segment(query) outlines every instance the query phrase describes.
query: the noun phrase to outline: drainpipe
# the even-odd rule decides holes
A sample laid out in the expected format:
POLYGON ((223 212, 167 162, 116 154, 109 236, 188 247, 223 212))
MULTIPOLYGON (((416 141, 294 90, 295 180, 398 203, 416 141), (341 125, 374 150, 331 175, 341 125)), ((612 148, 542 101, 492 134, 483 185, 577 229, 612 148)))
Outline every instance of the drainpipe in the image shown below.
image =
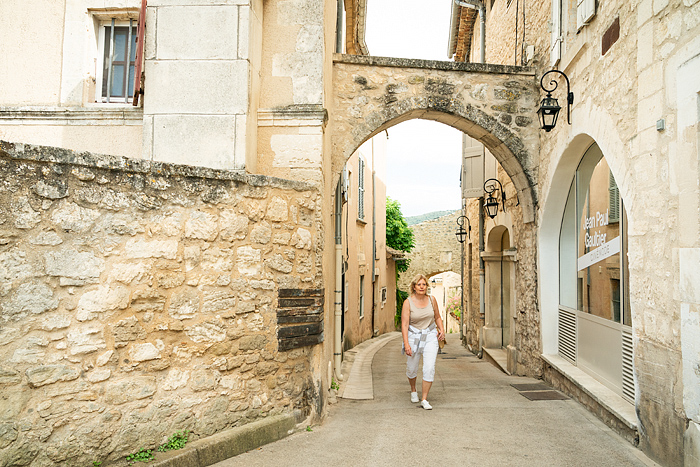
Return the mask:
MULTIPOLYGON (((472 0, 471 2, 467 2, 460 0, 453 0, 453 9, 451 31, 453 31, 457 27, 456 6, 466 7, 471 9, 478 10, 480 19, 480 63, 485 63, 485 14, 486 12, 484 3, 478 0, 472 0)), ((451 34, 449 45, 448 55, 451 56, 454 43, 454 34, 451 34)))
POLYGON ((342 319, 342 224, 341 220, 342 216, 342 174, 336 188, 335 197, 335 292, 334 315, 335 319, 334 330, 334 360, 335 374, 338 381, 342 381, 341 367, 342 345, 341 339, 342 319))
MULTIPOLYGON (((480 305, 480 320, 485 320, 485 266, 482 254, 485 248, 484 235, 484 198, 480 196, 479 201, 479 279, 480 305)), ((478 357, 482 359, 483 353, 483 326, 486 322, 482 322, 480 336, 479 334, 478 357)))
POLYGON ((337 10, 336 33, 336 53, 342 53, 343 25, 343 11, 344 9, 343 0, 337 0, 337 10))

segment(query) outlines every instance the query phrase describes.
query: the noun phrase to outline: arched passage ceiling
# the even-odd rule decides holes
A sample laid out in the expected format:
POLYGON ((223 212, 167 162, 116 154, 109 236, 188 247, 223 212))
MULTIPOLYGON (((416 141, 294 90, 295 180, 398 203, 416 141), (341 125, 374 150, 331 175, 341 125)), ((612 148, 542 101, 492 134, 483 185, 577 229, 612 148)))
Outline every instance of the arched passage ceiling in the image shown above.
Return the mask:
POLYGON ((536 115, 536 106, 539 94, 534 70, 526 67, 357 56, 335 54, 333 68, 333 107, 331 113, 332 162, 333 172, 336 179, 346 161, 363 142, 380 132, 403 121, 418 118, 438 121, 455 128, 482 142, 493 154, 510 177, 517 191, 525 223, 534 221, 539 143, 539 130, 536 115))

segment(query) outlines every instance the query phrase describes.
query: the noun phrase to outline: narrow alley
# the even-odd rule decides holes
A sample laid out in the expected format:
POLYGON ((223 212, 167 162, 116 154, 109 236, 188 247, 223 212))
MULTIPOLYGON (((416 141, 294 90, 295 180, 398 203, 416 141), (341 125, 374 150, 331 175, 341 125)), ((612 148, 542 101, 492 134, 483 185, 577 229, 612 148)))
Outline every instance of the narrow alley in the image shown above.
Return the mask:
POLYGON ((372 384, 374 398, 370 400, 339 399, 322 425, 311 427, 311 431, 301 431, 282 440, 216 464, 217 467, 286 465, 291 466, 385 466, 402 465, 531 466, 656 466, 644 454, 619 436, 577 402, 567 398, 563 400, 528 400, 535 393, 522 389, 536 389, 544 383, 531 378, 508 376, 484 359, 479 359, 460 345, 458 334, 449 334, 445 352, 438 356, 436 379, 430 394, 433 411, 427 411, 409 402, 408 384, 405 377, 405 358, 401 354, 400 333, 393 333, 393 337, 381 339, 387 343, 379 348, 370 341, 362 344, 355 358, 355 365, 360 364, 364 353, 368 355, 363 368, 371 361, 372 379, 359 375, 359 385, 372 384))

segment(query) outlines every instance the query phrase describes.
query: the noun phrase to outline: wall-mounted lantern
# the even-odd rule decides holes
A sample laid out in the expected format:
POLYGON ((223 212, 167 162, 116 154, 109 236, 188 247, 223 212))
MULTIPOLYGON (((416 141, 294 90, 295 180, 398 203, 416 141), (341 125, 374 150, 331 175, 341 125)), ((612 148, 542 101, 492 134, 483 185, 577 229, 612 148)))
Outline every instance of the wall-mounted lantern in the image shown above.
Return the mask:
POLYGON ((556 125, 558 114, 561 108, 558 103, 557 99, 552 97, 552 93, 558 88, 558 82, 552 78, 549 83, 550 89, 544 86, 544 81, 546 76, 551 73, 558 73, 562 75, 566 82, 567 88, 567 120, 570 125, 570 108, 574 101, 574 94, 570 90, 570 85, 568 77, 562 72, 558 70, 550 70, 542 76, 540 84, 542 89, 547 93, 546 97, 542 100, 539 110, 537 111, 541 126, 541 128, 548 132, 552 130, 556 125))
POLYGON ((458 227, 455 233, 459 242, 463 244, 466 239, 467 235, 468 235, 470 239, 471 226, 470 222, 467 217, 462 215, 457 218, 458 227), (464 227, 464 220, 466 219, 468 226, 468 232, 464 227))
POLYGON ((487 195, 484 205, 484 211, 491 219, 495 218, 497 214, 499 205, 499 201, 495 192, 500 192, 501 196, 502 211, 505 213, 505 208, 506 196, 502 186, 499 180, 493 178, 485 181, 484 186, 484 191, 487 195))

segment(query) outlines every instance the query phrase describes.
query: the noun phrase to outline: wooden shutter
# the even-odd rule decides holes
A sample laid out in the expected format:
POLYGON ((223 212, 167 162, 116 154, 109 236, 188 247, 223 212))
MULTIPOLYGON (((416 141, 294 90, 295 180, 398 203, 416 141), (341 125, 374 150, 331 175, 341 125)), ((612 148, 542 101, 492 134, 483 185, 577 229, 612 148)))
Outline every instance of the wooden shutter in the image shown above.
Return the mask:
POLYGON ((462 190, 464 198, 479 198, 483 196, 484 168, 484 145, 463 133, 463 158, 462 181, 462 190))
POLYGON ((562 25, 561 21, 562 13, 562 0, 552 0, 552 21, 551 38, 550 61, 550 66, 554 66, 561 60, 562 36, 562 25))
POLYGON ((144 52, 145 34, 145 28, 146 8, 147 0, 142 0, 138 24, 136 48, 135 65, 134 82, 132 104, 137 107, 141 90, 141 75, 144 52))

